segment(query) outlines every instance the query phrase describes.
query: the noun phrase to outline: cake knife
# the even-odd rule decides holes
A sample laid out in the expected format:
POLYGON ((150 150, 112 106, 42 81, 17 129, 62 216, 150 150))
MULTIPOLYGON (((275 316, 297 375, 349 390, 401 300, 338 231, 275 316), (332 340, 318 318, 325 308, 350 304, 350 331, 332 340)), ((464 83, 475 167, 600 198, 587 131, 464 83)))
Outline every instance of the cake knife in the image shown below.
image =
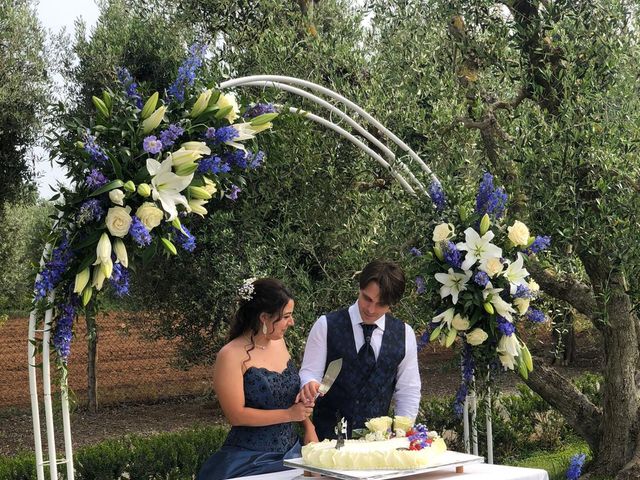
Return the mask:
POLYGON ((320 394, 325 395, 330 389, 341 370, 343 361, 342 358, 340 358, 330 362, 325 373, 323 377, 318 391, 315 396, 314 401, 320 394))

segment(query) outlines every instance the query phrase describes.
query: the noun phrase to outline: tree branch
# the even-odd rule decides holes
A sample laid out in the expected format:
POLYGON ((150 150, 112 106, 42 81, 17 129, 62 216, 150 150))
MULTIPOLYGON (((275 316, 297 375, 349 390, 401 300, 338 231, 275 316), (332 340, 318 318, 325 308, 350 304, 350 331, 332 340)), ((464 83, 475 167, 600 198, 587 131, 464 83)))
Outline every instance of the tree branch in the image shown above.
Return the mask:
POLYGON ((582 314, 586 316, 596 325, 599 323, 600 313, 593 291, 588 285, 582 283, 568 275, 561 277, 555 272, 549 269, 545 269, 538 261, 533 261, 528 265, 528 269, 531 275, 540 285, 543 291, 555 298, 565 301, 582 314))
POLYGON ((601 429, 602 411, 564 377, 554 369, 547 366, 538 361, 535 368, 526 381, 527 385, 564 416, 569 424, 586 440, 592 451, 598 452, 601 429))

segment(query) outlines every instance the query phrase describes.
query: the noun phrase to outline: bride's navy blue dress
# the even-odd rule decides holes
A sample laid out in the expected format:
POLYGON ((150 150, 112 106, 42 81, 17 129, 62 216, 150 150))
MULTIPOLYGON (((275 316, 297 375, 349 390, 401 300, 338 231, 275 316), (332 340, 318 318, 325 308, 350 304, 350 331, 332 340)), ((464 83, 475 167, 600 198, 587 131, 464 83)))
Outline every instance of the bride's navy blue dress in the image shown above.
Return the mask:
MULTIPOLYGON (((237 477, 269 473, 289 469, 283 466, 283 459, 301 457, 299 438, 295 432, 293 422, 259 427, 233 426, 220 450, 213 455, 205 462, 198 475, 197 480, 220 480, 237 477)), ((245 407, 261 409, 287 409, 293 404, 300 387, 298 372, 292 360, 290 360, 282 373, 256 367, 249 367, 243 376, 244 384, 245 407)))

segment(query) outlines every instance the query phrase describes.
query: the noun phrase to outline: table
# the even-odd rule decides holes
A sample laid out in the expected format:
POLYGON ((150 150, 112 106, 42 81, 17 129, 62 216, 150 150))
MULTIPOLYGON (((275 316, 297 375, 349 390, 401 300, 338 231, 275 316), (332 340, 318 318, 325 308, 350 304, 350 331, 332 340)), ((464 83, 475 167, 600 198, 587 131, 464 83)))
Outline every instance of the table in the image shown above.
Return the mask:
MULTIPOLYGON (((455 473, 455 468, 452 467, 419 475, 407 477, 403 477, 403 480, 549 480, 548 474, 545 470, 497 465, 481 464, 473 464, 464 466, 464 473, 455 473)), ((303 479, 310 480, 314 477, 302 477, 302 469, 293 469, 286 471, 254 476, 242 477, 242 480, 291 480, 295 479, 299 480, 303 479)))

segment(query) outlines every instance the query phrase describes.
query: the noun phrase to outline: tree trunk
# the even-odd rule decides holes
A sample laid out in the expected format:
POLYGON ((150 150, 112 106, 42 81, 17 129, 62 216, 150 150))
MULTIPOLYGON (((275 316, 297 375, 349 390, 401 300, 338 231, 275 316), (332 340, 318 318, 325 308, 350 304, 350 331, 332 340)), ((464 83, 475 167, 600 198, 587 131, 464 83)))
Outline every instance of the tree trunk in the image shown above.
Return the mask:
POLYGON ((97 362, 97 356, 98 336, 97 327, 95 319, 95 310, 88 307, 86 317, 88 353, 87 367, 88 407, 90 411, 96 412, 98 408, 97 372, 96 368, 97 362))

